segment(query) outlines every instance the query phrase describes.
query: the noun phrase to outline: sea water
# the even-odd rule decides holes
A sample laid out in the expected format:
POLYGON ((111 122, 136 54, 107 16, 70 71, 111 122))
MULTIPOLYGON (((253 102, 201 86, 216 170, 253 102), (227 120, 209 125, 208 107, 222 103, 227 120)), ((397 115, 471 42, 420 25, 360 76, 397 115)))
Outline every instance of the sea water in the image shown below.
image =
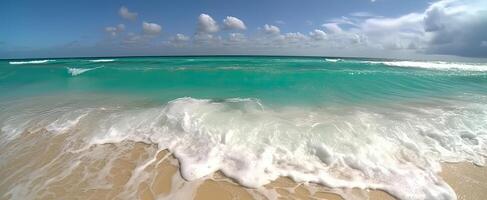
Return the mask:
MULTIPOLYGON (((121 153, 99 147, 107 144, 118 145, 130 142, 141 142, 155 146, 157 151, 168 150, 179 160, 181 175, 188 181, 199 180, 219 170, 243 186, 258 188, 282 176, 287 176, 298 182, 312 182, 335 188, 367 188, 383 190, 400 199, 457 199, 454 191, 439 176, 442 162, 469 162, 484 166, 487 153, 487 63, 478 63, 301 57, 208 56, 204 57, 174 57, 88 58, 27 60, 0 60, 0 167, 8 170, 0 174, 0 192, 5 198, 28 199, 48 195, 46 191, 49 184, 76 173, 92 188, 102 188, 107 169, 103 168, 94 172, 74 170, 86 162, 104 157, 115 157, 121 153), (47 156, 38 162, 26 162, 16 165, 20 156, 28 157, 28 151, 45 152, 47 156)), ((131 198, 130 191, 137 187, 136 181, 129 181, 125 187, 128 192, 119 198, 131 198)), ((143 174, 134 172, 130 180, 144 180, 143 174)), ((139 167, 148 163, 138 162, 139 167)))

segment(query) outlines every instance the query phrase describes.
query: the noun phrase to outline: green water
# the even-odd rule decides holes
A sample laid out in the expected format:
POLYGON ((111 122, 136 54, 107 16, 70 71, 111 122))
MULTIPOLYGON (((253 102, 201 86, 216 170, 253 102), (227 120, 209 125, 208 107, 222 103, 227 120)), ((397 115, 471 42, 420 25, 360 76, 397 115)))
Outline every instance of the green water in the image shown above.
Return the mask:
POLYGON ((6 99, 37 95, 94 93, 117 94, 142 97, 155 101, 166 101, 182 97, 218 99, 233 98, 257 98, 268 104, 309 104, 313 105, 332 104, 345 104, 378 103, 401 100, 413 100, 419 98, 454 98, 471 94, 487 94, 487 71, 475 70, 440 70, 433 68, 396 67, 378 63, 371 63, 358 59, 341 60, 337 62, 328 61, 324 58, 292 57, 142 57, 140 58, 111 58, 114 62, 89 62, 97 59, 59 59, 44 63, 10 64, 8 60, 0 61, 0 98, 6 99), (68 68, 88 69, 97 68, 74 76, 70 74, 68 68))
MULTIPOLYGON (((31 199, 48 192, 50 181, 56 188, 60 185, 55 181, 76 173, 75 187, 89 181, 89 189, 106 188, 107 182, 89 177, 104 177, 103 170, 85 170, 81 176, 76 171, 78 164, 92 160, 112 165, 134 141, 150 144, 160 150, 168 150, 179 160, 180 172, 187 182, 209 176, 218 169, 246 187, 259 187, 283 175, 298 181, 318 183, 337 188, 371 188, 383 190, 400 199, 456 199, 456 193, 438 176, 443 162, 470 162, 479 165, 487 165, 487 63, 428 62, 367 59, 336 59, 312 57, 237 57, 151 57, 95 59, 94 58, 37 60, 0 60, 0 150, 0 160, 7 166, 16 166, 18 155, 26 157, 25 152, 44 152, 52 149, 49 145, 62 143, 54 160, 36 159, 48 164, 40 167, 31 162, 14 171, 0 192, 17 195, 18 199, 31 199), (57 169, 60 173, 53 176, 44 169, 57 169)), ((135 194, 141 183, 149 183, 148 161, 138 162, 125 188, 128 194, 135 194)))

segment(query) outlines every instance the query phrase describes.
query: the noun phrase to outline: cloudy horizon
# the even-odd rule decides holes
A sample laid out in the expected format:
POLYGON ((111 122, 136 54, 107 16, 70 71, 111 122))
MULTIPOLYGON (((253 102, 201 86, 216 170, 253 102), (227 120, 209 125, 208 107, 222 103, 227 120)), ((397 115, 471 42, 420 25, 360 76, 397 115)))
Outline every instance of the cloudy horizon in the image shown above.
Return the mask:
MULTIPOLYGON (((147 5, 122 3, 116 8, 111 7, 103 15, 97 12, 108 6, 101 6, 94 11, 85 13, 91 17, 77 16, 77 11, 71 15, 57 16, 52 13, 47 14, 28 2, 4 2, 0 11, 1 24, 9 28, 0 33, 0 58, 71 57, 135 56, 180 55, 282 55, 393 58, 426 59, 458 59, 474 60, 487 58, 487 2, 479 0, 450 0, 415 2, 398 1, 392 2, 386 0, 364 1, 350 5, 345 2, 330 1, 322 3, 310 0, 310 5, 301 5, 285 1, 278 5, 268 5, 274 2, 245 4, 241 2, 232 5, 220 6, 213 10, 197 9, 187 4, 190 8, 186 11, 182 4, 163 7, 157 13, 147 5), (24 17, 16 18, 21 12, 34 12, 24 17), (295 15, 291 15, 287 10, 295 10, 295 15), (38 24, 44 19, 50 23, 38 24), (309 8, 314 7, 323 4, 323 8, 309 8), (409 8, 394 9, 401 6, 409 8)), ((211 3, 225 3, 221 1, 211 1, 211 3)))

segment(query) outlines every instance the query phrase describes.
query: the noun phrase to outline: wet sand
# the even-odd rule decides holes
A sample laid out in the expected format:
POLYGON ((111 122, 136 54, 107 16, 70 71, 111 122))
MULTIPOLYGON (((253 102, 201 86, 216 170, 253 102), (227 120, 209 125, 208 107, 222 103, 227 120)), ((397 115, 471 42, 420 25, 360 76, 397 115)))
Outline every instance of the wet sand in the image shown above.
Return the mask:
MULTIPOLYGON (((392 200, 397 199, 385 192, 378 190, 342 189, 332 189, 320 185, 314 184, 297 183, 286 177, 282 177, 266 185, 262 188, 253 189, 242 187, 230 179, 224 176, 221 172, 217 172, 211 177, 205 180, 193 191, 194 199, 199 200, 229 199, 267 199, 271 198, 280 199, 321 199, 334 200, 351 199, 392 200)), ((474 165, 470 163, 444 163, 441 176, 455 191, 459 200, 483 200, 487 198, 487 168, 474 165)), ((170 191, 170 176, 180 176, 175 166, 166 161, 165 165, 161 166, 161 171, 167 173, 163 180, 152 186, 155 193, 161 195, 165 194, 161 189, 154 190, 156 188, 162 188, 166 191, 170 191)), ((155 199, 153 195, 141 196, 141 199, 155 199)), ((176 159, 171 156, 170 159, 176 159)))
MULTIPOLYGON (((63 134, 44 141, 38 138, 23 138, 23 142, 36 141, 36 144, 50 144, 43 151, 33 150, 23 152, 13 159, 3 163, 3 168, 0 173, 3 179, 0 183, 0 193, 8 194, 9 184, 17 179, 26 178, 27 174, 35 168, 46 168, 41 171, 46 174, 34 178, 32 185, 43 185, 39 191, 34 187, 30 189, 35 192, 34 199, 127 199, 140 199, 144 200, 157 199, 196 199, 200 200, 251 199, 326 199, 330 200, 347 199, 374 199, 387 200, 395 198, 385 192, 376 190, 344 189, 332 189, 320 185, 307 183, 297 183, 286 177, 282 177, 260 188, 246 188, 239 185, 219 172, 203 179, 189 182, 184 180, 179 173, 177 160, 167 151, 157 151, 156 146, 139 143, 130 143, 97 145, 91 148, 99 150, 94 152, 112 152, 112 154, 90 155, 96 159, 80 157, 77 165, 66 174, 59 174, 66 165, 73 153, 63 152, 62 144, 67 138, 63 134), (21 166, 30 166, 26 168, 21 166)), ((445 163, 441 175, 454 190, 460 200, 482 200, 487 199, 487 168, 467 163, 445 163)), ((14 194, 0 195, 0 199, 16 199, 14 194)))

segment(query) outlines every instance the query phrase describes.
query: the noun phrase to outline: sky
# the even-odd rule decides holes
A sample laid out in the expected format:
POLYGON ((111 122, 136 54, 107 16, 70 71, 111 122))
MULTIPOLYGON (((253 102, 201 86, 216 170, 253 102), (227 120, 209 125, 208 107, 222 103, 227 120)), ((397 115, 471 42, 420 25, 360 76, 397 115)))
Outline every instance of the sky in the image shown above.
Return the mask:
POLYGON ((487 1, 483 0, 309 0, 304 1, 292 0, 235 0, 231 1, 215 0, 168 0, 118 1, 112 0, 100 1, 90 0, 76 1, 54 0, 1 0, 0 5, 0 58, 74 57, 139 56, 175 55, 282 55, 391 58, 412 59, 461 59, 474 60, 487 58, 487 1))

